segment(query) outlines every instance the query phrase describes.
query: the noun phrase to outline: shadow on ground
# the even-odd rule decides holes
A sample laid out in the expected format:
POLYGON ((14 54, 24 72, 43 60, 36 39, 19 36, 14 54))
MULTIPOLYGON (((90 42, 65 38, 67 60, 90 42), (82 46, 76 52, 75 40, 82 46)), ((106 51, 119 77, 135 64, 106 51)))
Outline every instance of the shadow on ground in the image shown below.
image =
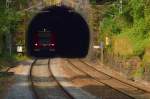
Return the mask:
MULTIPOLYGON (((132 99, 132 98, 121 93, 113 89, 112 89, 109 87, 102 84, 98 85, 88 85, 80 87, 82 89, 85 91, 86 91, 93 95, 98 97, 102 97, 104 99, 132 99)), ((47 89, 49 90, 49 94, 53 95, 51 96, 55 95, 53 96, 57 95, 58 92, 55 90, 58 90, 58 86, 53 85, 55 86, 53 86, 47 83, 50 82, 48 83, 53 83, 55 82, 53 78, 51 76, 49 77, 40 77, 34 76, 33 80, 38 83, 40 83, 40 84, 36 86, 36 88, 39 92, 43 92, 47 89)), ((58 77, 58 79, 64 79, 66 80, 62 80, 59 82, 73 81, 71 80, 78 79, 85 79, 88 77, 84 76, 78 76, 74 77, 70 79, 66 78, 58 77)), ((23 79, 18 81, 20 83, 19 85, 23 87, 24 85, 25 87, 25 80, 22 80, 27 77, 27 76, 20 75, 16 75, 16 77, 21 79, 23 79)), ((76 91, 77 87, 69 87, 71 89, 75 89, 76 91)))

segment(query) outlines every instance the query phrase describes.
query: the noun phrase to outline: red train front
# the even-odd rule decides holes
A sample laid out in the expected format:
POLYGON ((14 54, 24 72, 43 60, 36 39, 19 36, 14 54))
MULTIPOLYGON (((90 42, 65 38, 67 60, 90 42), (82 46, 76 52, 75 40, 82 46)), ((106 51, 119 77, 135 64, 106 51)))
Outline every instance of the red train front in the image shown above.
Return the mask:
POLYGON ((34 34, 33 38, 34 36, 33 47, 35 52, 45 51, 54 52, 55 52, 56 48, 56 42, 55 33, 45 28, 42 30, 37 31, 37 33, 34 33, 34 34))

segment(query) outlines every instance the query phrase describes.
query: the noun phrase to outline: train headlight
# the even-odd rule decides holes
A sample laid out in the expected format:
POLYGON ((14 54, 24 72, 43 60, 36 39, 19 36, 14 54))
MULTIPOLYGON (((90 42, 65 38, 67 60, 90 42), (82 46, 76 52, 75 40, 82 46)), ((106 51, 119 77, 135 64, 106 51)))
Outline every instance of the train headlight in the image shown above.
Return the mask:
POLYGON ((55 46, 55 44, 51 44, 51 46, 55 46))
POLYGON ((38 46, 38 43, 33 44, 36 46, 38 46))

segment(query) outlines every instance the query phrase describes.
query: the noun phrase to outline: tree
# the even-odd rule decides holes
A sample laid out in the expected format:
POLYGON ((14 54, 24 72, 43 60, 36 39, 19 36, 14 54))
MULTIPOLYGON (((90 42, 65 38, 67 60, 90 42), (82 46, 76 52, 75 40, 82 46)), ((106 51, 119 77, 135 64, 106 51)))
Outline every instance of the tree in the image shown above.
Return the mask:
POLYGON ((6 44, 5 45, 6 41, 10 41, 8 40, 11 38, 7 38, 9 34, 10 35, 14 35, 12 34, 16 32, 16 28, 18 23, 22 16, 22 14, 25 12, 19 12, 22 10, 27 7, 29 0, 12 0, 8 6, 10 8, 6 8, 6 0, 1 0, 0 3, 0 39, 1 37, 0 44, 0 48, 1 52, 7 51, 6 50, 1 48, 6 48, 9 43, 12 43, 10 42, 9 42, 6 44), (3 39, 4 38, 6 37, 6 39, 3 39), (3 40, 7 40, 5 41, 3 40))

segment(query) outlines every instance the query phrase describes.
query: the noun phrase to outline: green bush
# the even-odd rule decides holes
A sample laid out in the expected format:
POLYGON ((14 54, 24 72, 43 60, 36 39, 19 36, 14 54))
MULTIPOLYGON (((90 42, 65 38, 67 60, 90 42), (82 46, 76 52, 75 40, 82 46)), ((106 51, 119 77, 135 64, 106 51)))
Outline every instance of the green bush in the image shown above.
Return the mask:
MULTIPOLYGON (((120 36, 120 39, 126 37, 130 39, 130 45, 132 45, 132 48, 128 48, 133 50, 133 55, 136 56, 140 56, 142 59, 144 54, 146 46, 149 45, 150 41, 150 6, 149 8, 150 2, 143 0, 129 0, 125 2, 123 2, 123 13, 120 14, 118 11, 117 5, 118 3, 117 1, 108 9, 104 15, 104 19, 102 20, 100 28, 101 31, 100 32, 101 37, 100 40, 102 37, 104 38, 106 34, 113 37, 115 36, 119 39, 120 36)), ((114 45, 112 45, 110 46, 114 47, 114 45)), ((124 51, 119 50, 122 52, 124 51)), ((124 55, 126 55, 125 53, 124 55)), ((116 48, 116 45, 115 46, 116 48)))

